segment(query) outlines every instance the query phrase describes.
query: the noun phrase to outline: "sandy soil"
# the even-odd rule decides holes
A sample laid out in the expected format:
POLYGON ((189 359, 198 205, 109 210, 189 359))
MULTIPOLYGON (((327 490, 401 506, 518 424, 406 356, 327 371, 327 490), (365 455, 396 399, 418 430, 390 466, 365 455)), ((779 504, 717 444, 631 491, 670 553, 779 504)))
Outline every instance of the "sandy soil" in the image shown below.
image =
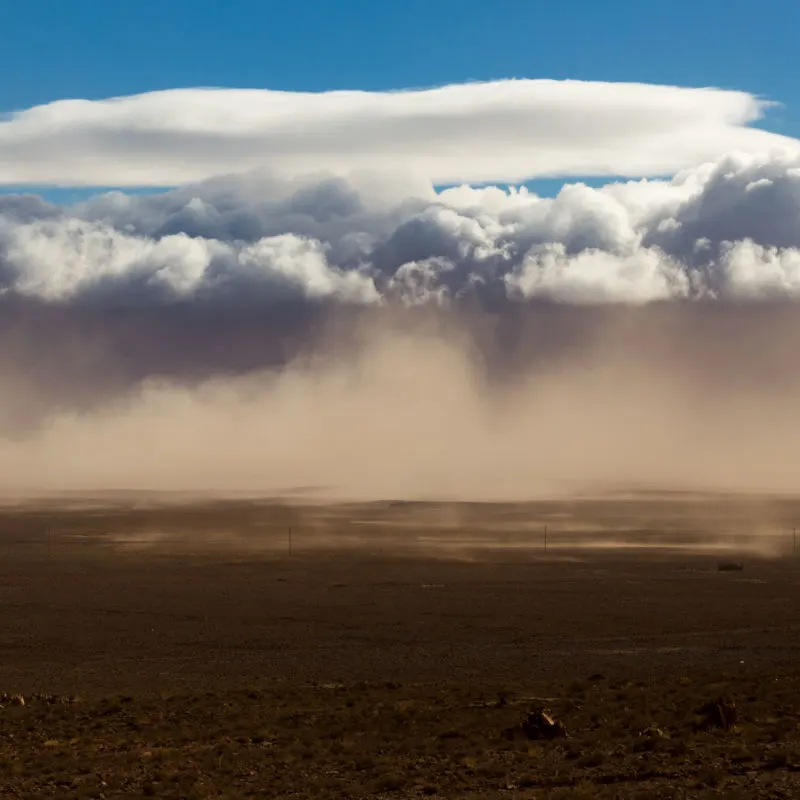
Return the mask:
POLYGON ((9 694, 0 710, 0 793, 5 797, 640 797, 796 797, 800 792, 800 614, 797 604, 800 558, 793 553, 792 526, 800 506, 792 500, 659 495, 511 505, 400 503, 304 506, 271 502, 165 503, 163 497, 72 499, 9 506, 0 512, 0 690, 9 694), (501 734, 524 719, 531 705, 544 705, 567 726, 570 738, 537 743, 501 734), (738 724, 731 730, 695 731, 697 708, 719 695, 737 703, 738 724), (719 571, 721 562, 741 562, 742 571, 719 571))

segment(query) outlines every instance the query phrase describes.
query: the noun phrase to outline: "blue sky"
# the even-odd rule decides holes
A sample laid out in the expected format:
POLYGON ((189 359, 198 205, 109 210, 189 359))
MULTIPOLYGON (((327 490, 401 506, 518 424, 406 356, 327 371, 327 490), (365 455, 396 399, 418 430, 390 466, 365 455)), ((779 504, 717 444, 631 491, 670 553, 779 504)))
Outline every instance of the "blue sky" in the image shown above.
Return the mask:
POLYGON ((0 0, 0 70, 5 78, 0 84, 0 113, 68 97, 93 99, 177 87, 211 86, 316 91, 342 88, 380 90, 512 77, 634 81, 740 89, 784 103, 770 112, 764 125, 775 132, 800 137, 800 85, 796 80, 796 33, 800 26, 800 4, 795 0, 673 0, 667 3, 638 3, 631 0, 510 0, 498 5, 479 0, 381 0, 316 0, 299 3, 288 0, 115 0, 105 3, 97 0, 0 0))

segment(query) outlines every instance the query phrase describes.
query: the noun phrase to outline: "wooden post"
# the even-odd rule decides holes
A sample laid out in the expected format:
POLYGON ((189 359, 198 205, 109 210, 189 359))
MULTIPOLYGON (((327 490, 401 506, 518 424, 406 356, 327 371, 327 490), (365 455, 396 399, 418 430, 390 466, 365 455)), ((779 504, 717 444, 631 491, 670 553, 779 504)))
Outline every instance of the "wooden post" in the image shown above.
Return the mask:
POLYGON ((546 553, 548 549, 548 545, 547 540, 548 528, 546 524, 544 527, 544 549, 545 553, 546 553))
POLYGON ((52 537, 52 529, 48 527, 47 532, 47 560, 50 561, 51 559, 52 537))
POLYGON ((291 558, 292 555, 292 529, 291 525, 288 529, 288 553, 291 558))

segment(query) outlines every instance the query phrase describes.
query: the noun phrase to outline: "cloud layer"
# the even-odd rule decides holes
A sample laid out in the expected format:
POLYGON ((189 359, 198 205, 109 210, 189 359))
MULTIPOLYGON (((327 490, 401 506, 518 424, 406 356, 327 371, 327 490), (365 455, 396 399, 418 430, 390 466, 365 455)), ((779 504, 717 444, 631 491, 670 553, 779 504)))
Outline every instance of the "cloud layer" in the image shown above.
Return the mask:
POLYGON ((798 141, 747 126, 762 116, 766 103, 744 92, 640 84, 541 80, 510 80, 407 91, 377 93, 344 91, 309 94, 260 90, 180 89, 101 100, 63 100, 11 113, 0 124, 0 183, 114 186, 176 186, 225 173, 262 169, 285 179, 320 170, 342 176, 365 171, 408 171, 435 184, 490 181, 517 182, 540 176, 618 175, 634 177, 669 174, 732 151, 755 152, 798 148, 798 141))
POLYGON ((800 296, 800 156, 730 156, 678 174, 674 179, 616 182, 597 189, 568 183, 555 198, 543 198, 524 190, 460 187, 435 192, 430 185, 347 180, 337 177, 279 180, 259 174, 216 179, 151 196, 132 196, 114 191, 65 209, 31 196, 0 197, 0 290, 5 296, 92 307, 159 307, 181 304, 200 307, 270 308, 288 303, 364 305, 447 303, 473 297, 485 301, 542 301, 582 305, 683 300, 790 300, 800 296))

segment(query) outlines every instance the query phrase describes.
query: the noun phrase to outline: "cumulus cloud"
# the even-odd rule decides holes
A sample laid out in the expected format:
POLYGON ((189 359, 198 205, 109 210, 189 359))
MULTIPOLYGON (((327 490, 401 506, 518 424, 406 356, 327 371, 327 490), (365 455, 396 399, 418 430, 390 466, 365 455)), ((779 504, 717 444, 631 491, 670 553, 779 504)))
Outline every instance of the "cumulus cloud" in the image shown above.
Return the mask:
POLYGON ((69 218, 12 226, 6 233, 4 264, 15 293, 48 301, 121 302, 126 305, 175 302, 189 298, 203 301, 205 295, 255 300, 261 294, 267 303, 289 298, 316 300, 334 297, 343 301, 369 302, 377 298, 373 282, 357 270, 344 271, 328 264, 323 243, 289 233, 261 238, 252 244, 232 243, 179 233, 155 238, 139 237, 115 230, 107 224, 69 218))
POLYGON ((0 290, 4 295, 43 302, 101 307, 163 307, 182 303, 202 307, 276 307, 286 303, 362 305, 456 303, 470 297, 485 301, 543 301, 569 304, 648 303, 657 301, 794 299, 798 293, 798 255, 800 251, 800 156, 738 154, 683 171, 673 179, 614 182, 597 189, 568 183, 555 198, 544 198, 524 189, 461 186, 435 192, 430 184, 406 186, 401 182, 382 187, 334 176, 281 180, 258 173, 215 179, 146 197, 110 192, 70 207, 56 207, 34 197, 6 197, 0 208, 0 290))
POLYGON ((0 183, 117 186, 175 186, 225 173, 262 168, 284 179, 319 170, 342 176, 365 171, 409 172, 437 184, 484 181, 518 182, 538 176, 617 175, 634 177, 669 174, 732 151, 798 150, 798 141, 747 126, 762 116, 767 103, 744 92, 641 84, 542 80, 510 80, 395 92, 338 91, 315 94, 260 90, 180 89, 93 101, 72 98, 10 113, 0 123, 0 183))
POLYGON ((562 243, 536 246, 526 255, 519 269, 506 277, 507 286, 524 298, 542 298, 577 304, 605 302, 645 303, 660 300, 674 299, 686 296, 689 287, 686 273, 674 262, 656 249, 641 248, 625 255, 617 255, 594 249, 585 250, 570 257, 562 243))

